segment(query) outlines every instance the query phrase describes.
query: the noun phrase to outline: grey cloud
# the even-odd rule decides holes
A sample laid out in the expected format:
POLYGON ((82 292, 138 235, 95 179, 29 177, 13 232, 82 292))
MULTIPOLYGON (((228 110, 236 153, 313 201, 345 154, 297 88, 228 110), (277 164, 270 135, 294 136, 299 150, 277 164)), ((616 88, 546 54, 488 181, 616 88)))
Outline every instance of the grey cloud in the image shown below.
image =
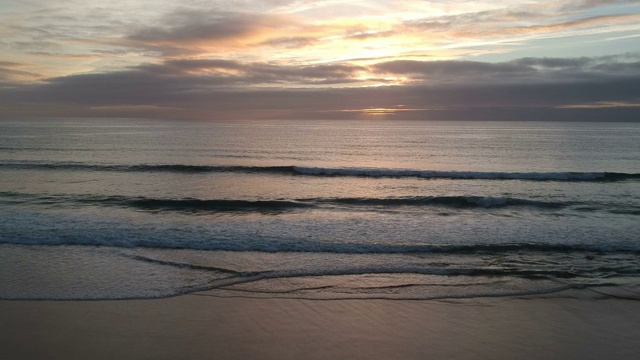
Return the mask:
POLYGON ((5 84, 9 83, 14 76, 18 75, 22 75, 23 72, 12 69, 7 68, 3 68, 0 63, 0 84, 5 84))
POLYGON ((14 62, 0 61, 0 86, 13 88, 17 86, 14 80, 17 78, 28 79, 32 80, 38 77, 40 75, 28 71, 22 70, 23 66, 22 64, 14 62))
POLYGON ((584 0, 580 1, 571 1, 564 5, 561 9, 570 11, 579 10, 584 10, 599 7, 611 5, 620 5, 633 4, 640 3, 640 1, 636 0, 584 0))
POLYGON ((246 65, 237 61, 218 59, 196 59, 192 60, 170 60, 158 65, 150 65, 152 66, 144 65, 138 68, 144 69, 148 67, 153 71, 180 73, 197 70, 214 70, 219 69, 242 70, 246 67, 246 65))
POLYGON ((346 39, 363 40, 372 38, 389 37, 399 33, 395 30, 390 30, 380 31, 375 29, 371 29, 362 27, 353 28, 348 30, 344 36, 346 39))
POLYGON ((594 61, 590 58, 586 57, 576 58, 535 58, 529 57, 523 58, 511 62, 523 66, 532 67, 555 68, 571 68, 582 67, 589 64, 594 61))
POLYGON ((516 34, 523 33, 523 34, 545 32, 576 28, 587 27, 595 25, 604 24, 622 23, 632 21, 638 19, 638 14, 625 14, 603 15, 588 17, 572 20, 546 24, 542 24, 527 26, 522 26, 508 27, 501 29, 492 31, 491 33, 499 34, 502 33, 512 33, 516 34))
POLYGON ((206 72, 207 75, 200 75, 202 79, 218 76, 226 79, 228 84, 235 82, 243 84, 252 84, 256 85, 268 83, 305 83, 310 82, 331 83, 352 82, 351 78, 357 73, 366 69, 360 66, 344 64, 306 65, 291 66, 259 62, 249 62, 245 63, 236 61, 216 59, 200 59, 198 60, 171 60, 158 65, 144 65, 137 68, 137 70, 152 74, 184 75, 196 72, 206 72))
POLYGON ((542 12, 526 11, 502 10, 495 10, 465 13, 461 14, 426 18, 417 20, 413 20, 405 22, 405 27, 423 30, 446 30, 453 29, 458 27, 475 26, 479 24, 484 23, 495 25, 497 23, 521 20, 527 20, 553 17, 552 14, 542 12))
MULTIPOLYGON (((138 115, 155 117, 182 117, 186 116, 212 118, 219 114, 240 118, 246 117, 248 113, 257 114, 276 112, 282 117, 287 114, 295 118, 348 118, 353 116, 341 110, 373 108, 393 108, 400 103, 409 108, 438 108, 442 110, 432 112, 428 111, 401 114, 405 118, 439 119, 494 120, 505 119, 552 120, 556 119, 571 120, 568 115, 587 115, 600 120, 638 120, 640 112, 637 108, 584 113, 568 111, 556 108, 569 104, 580 104, 607 101, 636 101, 640 96, 637 79, 620 79, 586 84, 499 85, 493 86, 456 86, 432 87, 428 86, 301 90, 281 89, 247 90, 226 90, 216 89, 179 94, 149 86, 144 87, 146 93, 140 93, 141 87, 124 88, 116 98, 103 88, 95 92, 80 91, 66 100, 49 98, 29 107, 38 110, 38 104, 49 107, 53 104, 66 105, 67 113, 97 106, 150 106, 149 110, 138 115), (152 111, 153 106, 166 109, 183 109, 172 112, 168 110, 152 111)), ((69 90, 70 84, 61 84, 46 92, 69 90)), ((5 106, 0 99, 0 109, 5 106)))
POLYGON ((616 74, 621 76, 630 75, 635 75, 640 74, 640 62, 635 62, 631 63, 621 63, 599 64, 593 67, 594 70, 612 74, 616 74))
POLYGON ((138 29, 128 36, 128 39, 144 43, 170 43, 227 40, 247 35, 265 26, 275 26, 274 20, 269 16, 254 14, 226 12, 205 12, 182 9, 165 16, 162 25, 138 29))
POLYGON ((44 41, 16 41, 11 43, 11 47, 18 50, 23 51, 60 51, 65 48, 61 45, 51 41, 44 41))
POLYGON ((304 47, 311 46, 319 42, 319 39, 312 37, 281 37, 268 40, 261 43, 258 45, 264 45, 277 47, 288 48, 300 48, 304 47))
POLYGON ((577 28, 583 28, 603 24, 608 25, 616 23, 626 23, 638 20, 638 14, 633 13, 601 15, 565 20, 569 10, 561 8, 558 12, 532 11, 523 11, 495 10, 421 19, 409 21, 404 24, 405 31, 435 31, 452 32, 460 36, 469 36, 473 37, 481 35, 530 34, 542 33, 577 28), (549 19, 549 22, 539 22, 534 25, 528 25, 532 19, 549 19))
POLYGON ((26 37, 34 41, 47 41, 51 39, 55 38, 55 34, 51 30, 46 28, 43 26, 33 26, 13 25, 7 26, 9 34, 22 34, 20 35, 26 37))
POLYGON ((22 64, 15 62, 5 61, 1 61, 0 59, 0 67, 12 67, 19 66, 22 64))
POLYGON ((230 81, 222 77, 170 76, 135 70, 102 74, 95 74, 77 75, 53 79, 46 84, 33 87, 28 93, 37 101, 56 101, 94 105, 120 105, 154 104, 161 103, 167 100, 183 101, 192 93, 213 87, 228 85, 230 81))
POLYGON ((25 101, 39 103, 59 102, 92 106, 135 105, 141 104, 159 106, 169 103, 181 104, 186 103, 193 105, 195 98, 207 103, 201 96, 221 91, 228 92, 241 91, 241 87, 258 85, 295 84, 319 85, 326 84, 347 84, 353 82, 351 77, 360 67, 348 65, 280 66, 264 63, 244 63, 225 60, 173 60, 162 64, 137 66, 129 70, 109 73, 75 75, 51 79, 44 84, 24 86, 5 97, 6 103, 25 101), (196 70, 212 70, 204 74, 191 74, 196 70), (236 70, 237 74, 230 75, 224 70, 236 70))
POLYGON ((437 70, 443 76, 458 76, 454 82, 426 82, 407 86, 291 89, 288 84, 316 84, 340 81, 346 85, 362 68, 357 66, 341 64, 309 66, 288 66, 263 63, 247 63, 218 60, 170 61, 163 64, 142 66, 114 73, 77 75, 52 79, 43 84, 24 85, 9 91, 0 89, 0 116, 10 116, 45 113, 44 109, 56 109, 58 115, 71 114, 91 115, 94 108, 100 108, 100 116, 121 116, 127 107, 138 107, 134 116, 169 117, 205 117, 220 114, 237 117, 274 112, 280 117, 286 116, 306 118, 341 117, 355 116, 356 112, 346 112, 341 110, 372 108, 392 108, 400 104, 416 109, 442 109, 437 111, 403 113, 396 116, 423 118, 439 118, 496 119, 504 117, 545 120, 573 116, 587 116, 604 119, 614 116, 619 120, 640 120, 640 108, 605 109, 587 113, 569 109, 557 109, 566 105, 605 102, 633 102, 640 99, 640 62, 622 62, 617 58, 580 58, 576 59, 526 58, 510 62, 491 64, 467 61, 423 62, 388 62, 374 65, 379 71, 397 74, 415 74, 419 77, 437 70), (192 71, 224 69, 237 71, 237 75, 229 76, 214 71, 208 75, 194 75, 192 71), (281 84, 281 87, 261 88, 246 85, 281 84), (487 74, 481 81, 473 80, 479 74, 487 74), (526 75, 526 81, 509 81, 526 75), (541 76, 548 73, 555 76, 541 76))
POLYGON ((372 67, 378 72, 385 73, 413 75, 417 78, 438 78, 444 81, 461 80, 468 80, 469 78, 503 76, 510 76, 510 80, 519 75, 530 75, 536 72, 532 67, 509 62, 505 63, 488 63, 469 61, 422 61, 398 60, 379 64, 372 67))
POLYGON ((516 83, 526 81, 532 83, 553 83, 567 81, 587 81, 597 78, 602 78, 632 75, 636 74, 640 63, 640 58, 636 58, 631 54, 624 54, 620 56, 568 58, 523 58, 501 63, 487 63, 471 61, 411 61, 403 60, 380 63, 372 67, 376 72, 406 75, 410 75, 413 79, 433 82, 456 83, 482 82, 487 84, 516 83))
POLYGON ((27 19, 30 21, 44 21, 42 20, 49 21, 72 21, 77 20, 77 18, 73 16, 65 15, 54 15, 50 13, 44 12, 40 13, 37 14, 39 15, 32 16, 27 19))
MULTIPOLYGON (((68 56, 74 53, 78 55, 88 55, 100 50, 108 50, 118 46, 113 39, 128 31, 128 25, 123 23, 122 18, 106 9, 95 8, 83 9, 65 8, 61 16, 59 9, 45 9, 37 15, 26 18, 17 15, 15 19, 8 17, 4 28, 3 37, 7 50, 15 55, 25 54, 50 56, 68 56), (90 17, 91 12, 100 16, 94 19, 90 17)), ((62 68, 63 64, 57 64, 53 66, 62 68)))
POLYGON ((348 80, 359 71, 365 69, 358 66, 342 64, 317 65, 299 66, 290 67, 282 66, 276 66, 268 64, 259 64, 248 68, 250 73, 260 78, 277 80, 280 79, 285 80, 308 79, 327 81, 331 81, 348 80))

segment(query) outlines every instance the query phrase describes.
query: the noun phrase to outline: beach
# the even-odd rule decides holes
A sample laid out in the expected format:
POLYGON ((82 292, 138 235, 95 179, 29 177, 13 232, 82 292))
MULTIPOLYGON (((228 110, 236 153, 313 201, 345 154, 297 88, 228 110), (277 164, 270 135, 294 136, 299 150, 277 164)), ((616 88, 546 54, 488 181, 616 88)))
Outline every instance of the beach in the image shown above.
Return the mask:
POLYGON ((528 298, 462 299, 445 301, 365 300, 327 300, 224 298, 205 292, 163 299, 112 301, 0 301, 0 347, 5 359, 336 359, 601 359, 635 359, 640 349, 640 302, 614 299, 528 298))
POLYGON ((632 360, 640 358, 640 1, 587 0, 441 1, 273 1, 100 1, 4 0, 0 2, 0 360, 129 360, 148 359, 325 360, 485 359, 632 360))

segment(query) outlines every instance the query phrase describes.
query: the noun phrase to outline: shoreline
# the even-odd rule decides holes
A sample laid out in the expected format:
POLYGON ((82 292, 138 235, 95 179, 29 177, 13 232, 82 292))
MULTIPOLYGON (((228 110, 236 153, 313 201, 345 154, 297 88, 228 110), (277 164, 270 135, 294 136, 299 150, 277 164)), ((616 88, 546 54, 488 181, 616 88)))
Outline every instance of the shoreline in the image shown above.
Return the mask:
POLYGON ((8 359, 206 359, 322 359, 333 358, 356 359, 423 359, 427 358, 484 359, 507 358, 538 359, 598 358, 635 359, 640 350, 640 301, 615 299, 529 298, 485 298, 446 300, 318 300, 216 297, 203 292, 164 299, 127 300, 57 301, 0 300, 0 316, 3 320, 0 332, 0 348, 8 359))

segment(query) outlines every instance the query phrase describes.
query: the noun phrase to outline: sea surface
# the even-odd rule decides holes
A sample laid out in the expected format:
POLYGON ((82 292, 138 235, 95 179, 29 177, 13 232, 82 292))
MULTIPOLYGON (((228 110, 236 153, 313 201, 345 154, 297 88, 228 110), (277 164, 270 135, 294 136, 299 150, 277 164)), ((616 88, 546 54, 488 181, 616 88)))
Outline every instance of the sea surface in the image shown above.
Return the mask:
POLYGON ((399 299, 444 299, 478 297, 543 296, 617 297, 640 299, 640 123, 454 122, 371 120, 337 121, 272 121, 198 122, 161 120, 57 118, 0 121, 0 299, 110 299, 159 298, 204 291, 213 296, 274 297, 321 299, 372 298, 399 299))

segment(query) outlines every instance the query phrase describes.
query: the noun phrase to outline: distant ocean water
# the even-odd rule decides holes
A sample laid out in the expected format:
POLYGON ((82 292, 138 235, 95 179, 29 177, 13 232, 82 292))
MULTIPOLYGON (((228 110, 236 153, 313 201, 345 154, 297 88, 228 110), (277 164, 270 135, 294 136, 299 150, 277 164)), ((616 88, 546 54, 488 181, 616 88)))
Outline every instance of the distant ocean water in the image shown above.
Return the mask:
POLYGON ((230 123, 119 119, 0 120, 0 299, 102 299, 157 298, 213 289, 219 296, 286 297, 321 299, 365 298, 432 299, 495 296, 580 293, 585 296, 611 296, 640 299, 640 123, 613 123, 354 121, 245 121, 230 123))

